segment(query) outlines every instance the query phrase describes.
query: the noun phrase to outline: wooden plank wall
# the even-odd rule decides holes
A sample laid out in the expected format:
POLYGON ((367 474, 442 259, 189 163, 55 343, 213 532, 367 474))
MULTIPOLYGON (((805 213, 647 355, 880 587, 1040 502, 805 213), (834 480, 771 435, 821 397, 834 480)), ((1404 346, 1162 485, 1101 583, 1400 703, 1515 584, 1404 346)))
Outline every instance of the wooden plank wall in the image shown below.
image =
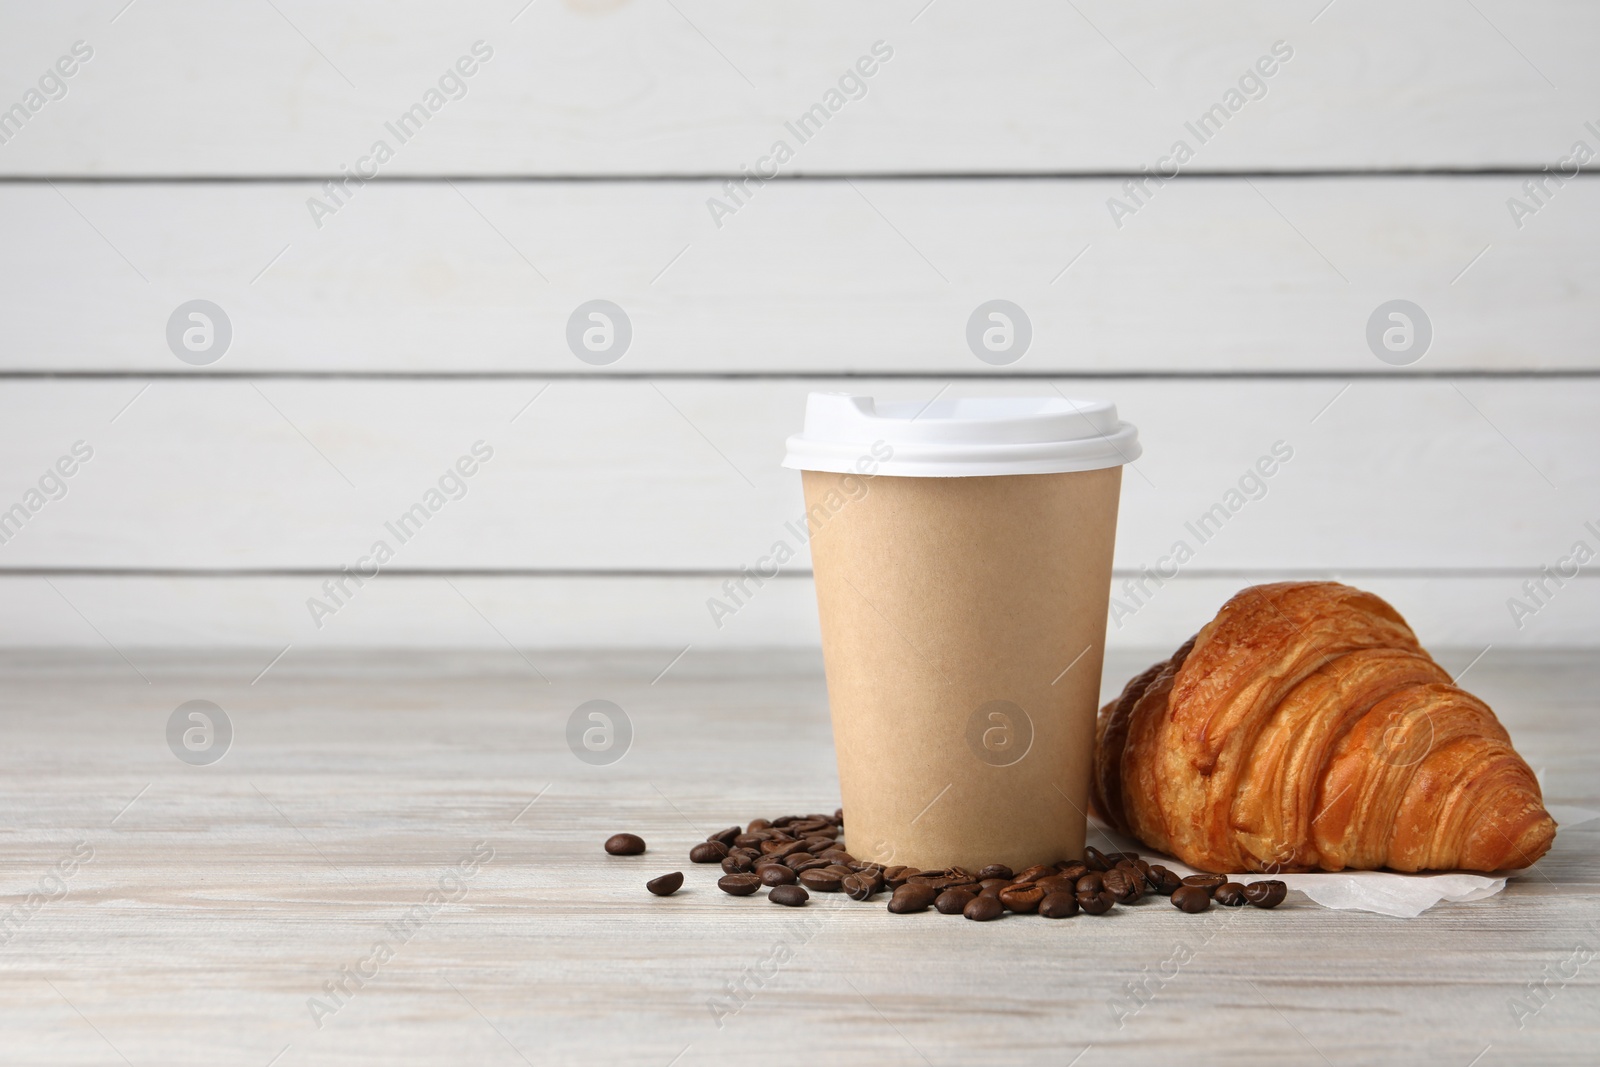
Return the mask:
POLYGON ((6 13, 0 51, 0 477, 0 584, 0 644, 141 646, 590 645, 694 647, 815 644, 816 626, 804 556, 716 626, 705 601, 768 550, 800 508, 797 478, 776 466, 810 389, 846 389, 893 397, 1012 393, 1110 396, 1140 428, 1147 454, 1125 478, 1112 643, 1158 647, 1183 639, 1240 585, 1286 576, 1335 575, 1390 595, 1430 643, 1588 645, 1600 637, 1600 585, 1574 554, 1600 553, 1600 186, 1582 167, 1600 151, 1600 10, 1587 3, 1078 4, 822 3, 797 11, 744 4, 613 0, 226 5, 120 0, 31 6, 6 13), (362 557, 474 445, 491 452, 374 580, 333 597, 322 585, 362 557), (978 359, 965 341, 973 309, 997 297, 1022 306, 1033 328, 1028 350, 1002 366, 978 359), (567 339, 573 313, 594 299, 621 307, 632 333, 611 362, 581 359, 567 339), (1293 455, 1203 544, 1187 528, 1280 442, 1293 455), (1369 338, 1375 312, 1398 299, 1423 309, 1428 344, 1381 359, 1369 338), (183 348, 191 301, 213 319, 209 348, 183 348), (1195 557, 1159 582, 1147 576, 1186 538, 1195 557))

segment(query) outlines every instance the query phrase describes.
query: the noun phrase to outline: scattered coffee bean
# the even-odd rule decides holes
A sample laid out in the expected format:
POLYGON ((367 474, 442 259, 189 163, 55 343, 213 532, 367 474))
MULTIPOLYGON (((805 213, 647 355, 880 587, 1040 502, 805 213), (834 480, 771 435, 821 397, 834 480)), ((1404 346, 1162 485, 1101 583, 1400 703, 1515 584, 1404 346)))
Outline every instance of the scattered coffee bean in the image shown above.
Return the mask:
POLYGON ((607 839, 604 844, 604 848, 607 853, 613 855, 637 855, 646 852, 646 843, 640 836, 630 833, 618 833, 607 839))
POLYGON ((649 892, 658 896, 669 896, 676 892, 683 884, 684 878, 683 872, 673 872, 648 881, 645 886, 649 892))
POLYGON ((1026 884, 1034 882, 1042 878, 1058 873, 1056 868, 1052 865, 1041 865, 1030 867, 1014 876, 1012 880, 1014 884, 1026 884))
MULTIPOLYGON (((1200 913, 1212 905, 1274 907, 1286 898, 1286 884, 1272 879, 1240 884, 1221 875, 1205 874, 1183 877, 1130 851, 1104 852, 1086 846, 1082 859, 1034 865, 1016 873, 1006 864, 990 864, 971 870, 956 865, 938 870, 857 860, 845 847, 842 809, 831 814, 787 815, 723 828, 689 850, 695 863, 719 863, 723 872, 717 887, 732 896, 748 896, 765 887, 772 902, 792 907, 806 905, 812 892, 842 892, 861 902, 889 889, 888 911, 900 915, 934 908, 942 914, 961 914, 974 921, 991 921, 1009 911, 1055 919, 1079 914, 1102 915, 1151 893, 1166 894, 1181 911, 1200 913)), ((604 843, 611 855, 638 855, 646 851, 645 842, 636 834, 618 833, 604 843)), ((648 881, 647 889, 655 895, 668 896, 682 888, 684 873, 674 872, 648 881)))
POLYGON ((841 880, 841 888, 851 899, 859 901, 868 900, 883 888, 883 882, 880 876, 875 872, 858 872, 849 875, 841 880))
POLYGON ((1104 890, 1112 894, 1118 903, 1130 904, 1141 897, 1144 891, 1142 879, 1135 868, 1116 866, 1105 872, 1101 877, 1104 890))
POLYGON ((718 887, 728 894, 736 896, 747 896, 756 892, 762 885, 761 879, 753 873, 731 873, 723 876, 717 883, 718 887))
POLYGON ((1244 896, 1249 903, 1261 908, 1272 908, 1283 902, 1286 896, 1287 888, 1286 884, 1279 880, 1264 880, 1251 883, 1243 887, 1244 896))
POLYGON ((967 903, 962 913, 966 919, 981 922, 991 921, 1000 918, 1005 909, 997 897, 988 895, 979 895, 967 903))
POLYGON ((689 857, 692 862, 701 864, 718 863, 729 854, 729 848, 725 843, 708 841, 695 846, 690 850, 689 857))
POLYGON ((997 895, 1000 902, 1009 910, 1020 913, 1030 913, 1036 911, 1045 894, 1044 890, 1031 883, 1013 884, 999 891, 997 895))
POLYGON ((795 883, 797 879, 795 872, 781 863, 772 863, 761 867, 757 873, 763 885, 770 886, 775 886, 795 883))
POLYGON ((1076 884, 1074 880, 1068 879, 1060 875, 1052 875, 1038 880, 1033 884, 1045 891, 1046 895, 1056 892, 1075 892, 1076 884))
POLYGON ((810 869, 799 872, 798 881, 809 890, 816 892, 838 892, 842 887, 842 879, 839 874, 825 869, 810 869))
POLYGON ((902 914, 925 911, 935 901, 937 894, 933 889, 926 885, 907 883, 894 890, 893 894, 888 904, 888 909, 891 913, 902 914))
POLYGON ((1247 903, 1243 885, 1230 881, 1218 886, 1213 895, 1213 899, 1217 904, 1228 907, 1240 907, 1247 903))
POLYGON ((1153 892, 1169 896, 1183 884, 1181 879, 1176 873, 1161 865, 1151 865, 1149 872, 1149 881, 1153 892))
POLYGON ((1079 907, 1085 914, 1100 915, 1107 913, 1112 909, 1115 903, 1115 898, 1108 892, 1103 889, 1080 889, 1076 892, 1075 897, 1079 907))
POLYGON ((773 886, 768 895, 768 899, 773 902, 784 906, 795 907, 805 905, 810 896, 802 886, 791 884, 773 886))
POLYGON ((1046 918, 1065 918, 1077 915, 1079 910, 1079 902, 1074 892, 1059 890, 1046 894, 1037 907, 1038 914, 1046 918))

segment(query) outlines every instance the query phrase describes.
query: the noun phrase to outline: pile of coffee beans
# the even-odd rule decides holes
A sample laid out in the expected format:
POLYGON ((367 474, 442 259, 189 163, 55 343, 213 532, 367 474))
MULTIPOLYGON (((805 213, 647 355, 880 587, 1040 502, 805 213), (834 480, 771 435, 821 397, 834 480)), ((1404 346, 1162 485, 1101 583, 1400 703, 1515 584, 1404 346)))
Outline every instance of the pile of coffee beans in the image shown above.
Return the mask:
MULTIPOLYGON (((975 921, 993 921, 1008 912, 1062 919, 1080 914, 1104 915, 1118 905, 1131 905, 1151 894, 1169 897, 1173 906, 1186 913, 1205 912, 1210 906, 1274 908, 1284 900, 1287 886, 1280 880, 1263 880, 1241 885, 1217 874, 1182 877, 1162 865, 1148 863, 1132 852, 1103 853, 1089 846, 1082 860, 1036 865, 1018 873, 999 863, 972 872, 959 867, 925 870, 856 859, 843 848, 843 811, 828 815, 790 815, 721 829, 690 850, 691 863, 720 865, 724 875, 716 883, 724 893, 748 897, 765 889, 768 901, 790 907, 805 906, 812 892, 842 893, 860 902, 888 893, 887 910, 898 915, 933 910, 975 921)), ((645 852, 644 841, 633 834, 617 834, 604 844, 608 854, 635 855, 645 852)), ((649 892, 666 897, 681 887, 684 874, 675 871, 647 882, 649 892)))

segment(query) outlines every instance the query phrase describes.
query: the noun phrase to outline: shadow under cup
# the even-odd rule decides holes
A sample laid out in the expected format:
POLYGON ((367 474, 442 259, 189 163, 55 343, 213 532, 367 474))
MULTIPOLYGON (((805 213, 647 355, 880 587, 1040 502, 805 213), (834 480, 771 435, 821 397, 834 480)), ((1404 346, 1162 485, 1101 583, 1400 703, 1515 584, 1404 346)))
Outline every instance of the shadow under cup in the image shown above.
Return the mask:
POLYGON ((928 478, 803 471, 825 665, 849 849, 857 858, 929 868, 1003 863, 1015 869, 1082 855, 1121 471, 1114 467, 1082 472, 984 477, 928 478))

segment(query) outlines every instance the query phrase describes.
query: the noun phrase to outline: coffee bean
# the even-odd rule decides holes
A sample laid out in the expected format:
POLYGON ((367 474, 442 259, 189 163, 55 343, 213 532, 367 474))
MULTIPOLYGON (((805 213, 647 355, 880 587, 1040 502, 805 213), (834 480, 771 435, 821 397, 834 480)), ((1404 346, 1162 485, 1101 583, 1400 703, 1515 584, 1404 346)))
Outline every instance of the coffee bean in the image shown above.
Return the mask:
MULTIPOLYGON (((793 869, 798 869, 803 865, 810 863, 817 862, 817 857, 808 851, 800 850, 788 854, 782 857, 782 861, 793 869)), ((822 865, 826 865, 828 861, 821 861, 822 865)))
POLYGON ((745 833, 737 836, 732 843, 735 848, 745 848, 759 850, 762 843, 770 839, 765 833, 745 833))
POLYGON ((648 881, 645 886, 649 892, 658 896, 668 896, 676 892, 683 885, 684 877, 683 872, 673 872, 648 881))
POLYGON ((732 826, 707 836, 706 840, 718 842, 730 848, 734 846, 735 840, 744 831, 738 826, 732 826))
POLYGON ((731 874, 753 872, 753 862, 746 856, 735 853, 724 858, 721 862, 721 866, 725 873, 731 874))
POLYGON ((1070 861, 1058 865, 1059 872, 1062 877, 1075 881, 1090 871, 1082 862, 1070 861))
POLYGON ((1045 895, 1045 891, 1037 886, 1030 883, 1018 884, 1014 883, 999 891, 997 895, 999 901, 1009 910, 1020 913, 1030 913, 1036 910, 1045 895))
POLYGON ((1244 892, 1245 887, 1238 883, 1229 881, 1216 888, 1213 898, 1217 904, 1228 907, 1240 907, 1248 902, 1244 892))
POLYGON ((906 884, 914 877, 919 877, 922 873, 919 869, 911 867, 902 867, 899 874, 890 875, 886 871, 886 882, 891 889, 897 889, 906 884))
POLYGON ((891 880, 899 876, 903 873, 907 873, 912 874, 917 873, 916 869, 908 867, 904 865, 892 865, 885 868, 884 875, 886 879, 891 880))
POLYGON ((990 921, 1000 918, 1005 909, 997 897, 986 895, 979 895, 968 902, 963 910, 963 914, 966 919, 983 922, 990 921))
POLYGON ((791 840, 769 839, 761 842, 760 851, 764 854, 778 859, 794 853, 802 851, 804 847, 802 843, 791 840))
POLYGON ((833 848, 823 852, 821 856, 837 864, 852 865, 857 863, 858 861, 846 851, 838 848, 833 848))
POLYGON ((1121 862, 1136 863, 1141 858, 1137 852, 1127 851, 1117 852, 1105 853, 1104 856, 1109 865, 1114 866, 1121 862))
POLYGON ((775 886, 795 883, 797 879, 794 871, 780 863, 772 863, 762 867, 756 872, 764 886, 775 886))
POLYGON ((749 822, 746 827, 746 832, 752 834, 756 832, 769 829, 772 825, 769 820, 762 818, 757 818, 749 822))
POLYGON ((1102 884, 1105 891, 1110 892, 1119 903, 1130 904, 1143 895, 1142 877, 1132 868, 1117 866, 1103 873, 1102 884))
POLYGON ((786 864, 798 873, 802 873, 809 870, 825 869, 831 865, 828 860, 816 857, 812 857, 801 862, 794 862, 795 857, 790 857, 786 864))
POLYGON ((1011 868, 1003 864, 991 864, 979 870, 976 874, 980 880, 991 879, 1002 879, 1008 881, 1014 877, 1014 873, 1011 868))
POLYGON ((844 818, 842 808, 840 808, 835 810, 833 817, 836 824, 841 826, 843 826, 844 818))
POLYGON ((800 885, 787 884, 773 887, 768 894, 768 899, 773 902, 784 906, 795 907, 804 905, 809 898, 808 892, 800 885))
POLYGON ((1103 872, 1095 871, 1090 871, 1079 878, 1076 883, 1076 892, 1099 892, 1104 888, 1103 879, 1103 872))
POLYGON ((996 878, 986 878, 980 884, 980 895, 985 895, 996 896, 1000 890, 1006 888, 1010 883, 1009 879, 994 877, 996 878))
POLYGON ((1033 884, 1044 890, 1047 896, 1055 892, 1075 892, 1076 886, 1075 881, 1059 875, 1052 875, 1038 880, 1033 884))
POLYGON ((797 821, 800 821, 800 817, 792 815, 783 815, 771 821, 771 826, 775 828, 783 828, 797 821))
POLYGON ((1052 865, 1045 865, 1041 864, 1030 867, 1014 876, 1012 880, 1014 884, 1025 884, 1035 882, 1041 878, 1056 874, 1058 870, 1052 865))
POLYGON ((728 894, 738 896, 747 896, 756 892, 762 885, 761 879, 753 873, 734 873, 723 876, 717 883, 718 887, 728 894))
POLYGON ((893 913, 901 914, 925 911, 934 901, 937 895, 935 891, 926 885, 907 883, 894 890, 893 894, 888 904, 888 910, 893 913))
POLYGON ((1279 880, 1264 880, 1251 883, 1243 887, 1244 896, 1249 903, 1261 908, 1272 908, 1283 902, 1286 896, 1287 888, 1285 883, 1279 880))
POLYGON ((1171 899, 1174 906, 1185 912, 1192 913, 1203 912, 1209 908, 1211 901, 1211 897, 1206 887, 1199 885, 1192 885, 1186 884, 1179 887, 1172 895, 1171 899))
POLYGON ((841 888, 852 900, 863 901, 869 899, 883 888, 882 878, 874 872, 860 872, 851 874, 841 880, 841 888))
POLYGON ((630 833, 618 833, 607 839, 604 844, 604 848, 607 853, 613 855, 637 855, 646 852, 646 843, 640 836, 630 833))
POLYGON ((689 857, 692 862, 701 864, 718 863, 729 854, 729 847, 721 842, 704 842, 695 846, 690 850, 689 857))
POLYGON ((948 889, 938 895, 934 902, 934 907, 939 913, 949 915, 963 913, 967 905, 975 898, 975 894, 961 889, 948 889))
POLYGON ((824 869, 810 869, 799 872, 798 879, 799 883, 811 891, 820 892, 838 892, 842 887, 842 877, 837 873, 824 869))
POLYGON ((1099 850, 1091 846, 1085 846, 1083 863, 1092 871, 1104 871, 1112 865, 1099 850))
POLYGON ((1209 896, 1214 893, 1215 889, 1227 881, 1225 876, 1217 874, 1196 874, 1182 878, 1182 884, 1186 886, 1199 887, 1205 890, 1209 896))
POLYGON ((1102 915, 1111 910, 1115 903, 1115 898, 1108 892, 1103 889, 1079 889, 1075 895, 1080 910, 1087 914, 1094 915, 1102 915))
POLYGON ((1161 865, 1151 865, 1149 873, 1149 882, 1154 892, 1169 896, 1183 884, 1181 879, 1176 873, 1161 865))
POLYGON ((1078 915, 1079 903, 1074 892, 1057 890, 1046 894, 1037 907, 1038 914, 1047 918, 1063 918, 1078 915))

